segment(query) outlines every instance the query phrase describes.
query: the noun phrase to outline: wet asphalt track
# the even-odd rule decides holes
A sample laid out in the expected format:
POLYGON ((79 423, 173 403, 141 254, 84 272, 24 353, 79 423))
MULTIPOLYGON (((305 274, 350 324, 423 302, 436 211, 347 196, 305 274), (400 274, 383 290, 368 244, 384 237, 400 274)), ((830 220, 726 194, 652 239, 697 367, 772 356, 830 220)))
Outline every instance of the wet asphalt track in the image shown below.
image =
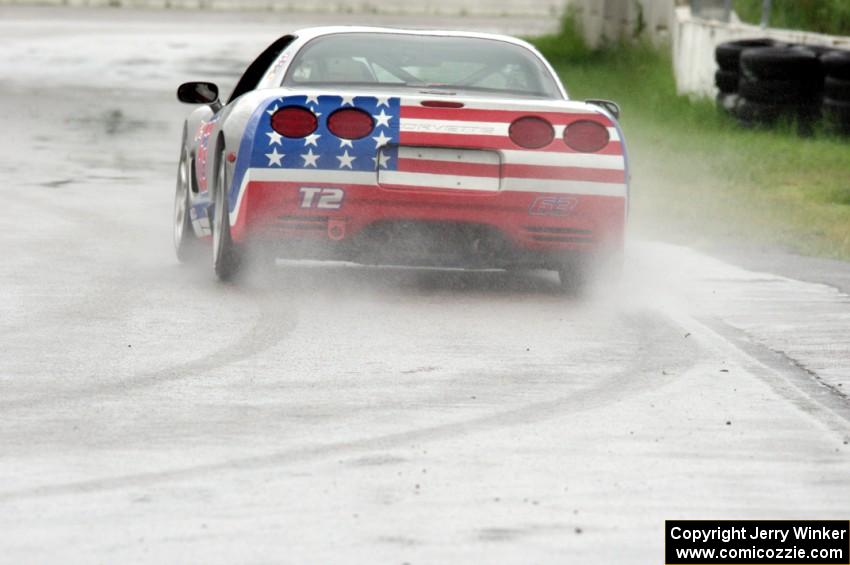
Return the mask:
MULTIPOLYGON (((208 18, 201 29, 148 14, 133 16, 1 9, 0 30, 6 53, 0 98, 7 113, 0 149, 2 215, 0 281, 0 562, 564 563, 660 563, 664 518, 845 518, 850 504, 850 299, 835 287, 814 282, 811 268, 784 276, 736 267, 683 248, 633 239, 623 282, 594 289, 583 299, 560 296, 551 273, 465 272, 283 262, 267 279, 238 286, 219 285, 209 271, 179 267, 171 251, 171 202, 183 107, 174 102, 170 86, 208 72, 223 83, 284 24, 208 18), (225 34, 211 56, 199 49, 201 32, 212 28, 225 34)), ((823 281, 847 280, 846 264, 820 262, 823 281)))

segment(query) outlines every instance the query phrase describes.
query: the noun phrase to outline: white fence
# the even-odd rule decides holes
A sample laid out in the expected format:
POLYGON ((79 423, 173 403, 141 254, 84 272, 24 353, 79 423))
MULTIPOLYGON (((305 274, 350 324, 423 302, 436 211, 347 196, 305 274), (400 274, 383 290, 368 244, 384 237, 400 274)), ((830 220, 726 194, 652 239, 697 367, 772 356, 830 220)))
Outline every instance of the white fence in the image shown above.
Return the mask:
POLYGON ((669 40, 673 21, 674 0, 570 0, 569 5, 576 15, 586 42, 592 47, 596 47, 606 41, 612 41, 635 36, 639 33, 650 38, 657 44, 662 44, 669 40))
POLYGON ((678 93, 696 96, 714 96, 717 91, 714 84, 714 75, 717 68, 714 57, 715 47, 722 42, 746 38, 769 37, 786 42, 814 45, 824 45, 850 49, 850 37, 832 36, 802 31, 767 28, 741 23, 733 16, 732 23, 694 17, 690 9, 683 0, 604 0, 571 0, 570 5, 576 12, 586 41, 593 47, 604 42, 633 36, 639 29, 657 44, 662 44, 669 39, 672 47, 674 70, 678 93))

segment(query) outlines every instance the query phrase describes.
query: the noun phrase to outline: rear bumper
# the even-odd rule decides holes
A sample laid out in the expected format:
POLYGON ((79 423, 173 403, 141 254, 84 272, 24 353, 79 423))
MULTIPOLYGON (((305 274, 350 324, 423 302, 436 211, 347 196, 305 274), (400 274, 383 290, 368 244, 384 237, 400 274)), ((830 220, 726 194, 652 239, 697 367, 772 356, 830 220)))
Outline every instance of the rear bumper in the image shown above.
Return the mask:
POLYGON ((452 257, 449 262, 474 263, 476 258, 487 264, 521 263, 544 264, 554 262, 563 255, 622 250, 627 206, 626 197, 545 192, 388 189, 377 186, 319 183, 250 181, 245 185, 240 202, 232 213, 231 233, 235 242, 259 241, 276 244, 298 256, 343 258, 378 252, 376 261, 398 262, 406 258, 413 262, 428 262, 427 258, 452 257), (306 186, 327 189, 342 189, 344 196, 337 208, 317 207, 314 199, 306 208, 302 190, 306 186))

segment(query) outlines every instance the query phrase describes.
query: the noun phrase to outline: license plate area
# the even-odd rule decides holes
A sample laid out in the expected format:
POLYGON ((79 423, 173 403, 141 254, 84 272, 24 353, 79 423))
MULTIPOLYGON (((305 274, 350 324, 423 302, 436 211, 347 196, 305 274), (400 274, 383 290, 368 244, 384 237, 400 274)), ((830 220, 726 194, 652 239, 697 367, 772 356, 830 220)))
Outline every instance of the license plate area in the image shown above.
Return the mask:
POLYGON ((384 150, 386 155, 396 154, 378 170, 378 182, 381 187, 393 189, 453 190, 478 191, 498 191, 500 187, 501 158, 499 152, 482 150, 434 147, 398 146, 384 150))

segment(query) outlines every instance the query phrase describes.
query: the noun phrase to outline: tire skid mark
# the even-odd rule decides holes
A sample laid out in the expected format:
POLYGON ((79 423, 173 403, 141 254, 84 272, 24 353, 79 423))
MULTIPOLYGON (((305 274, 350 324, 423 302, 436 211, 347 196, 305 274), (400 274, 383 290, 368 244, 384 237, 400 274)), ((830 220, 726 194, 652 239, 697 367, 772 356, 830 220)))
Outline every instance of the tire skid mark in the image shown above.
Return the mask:
POLYGON ((669 347, 668 342, 681 338, 677 328, 668 319, 654 317, 648 314, 626 316, 626 323, 637 324, 642 331, 637 332, 636 354, 625 369, 601 381, 595 386, 549 400, 526 404, 518 407, 468 419, 360 439, 282 450, 265 455, 246 457, 170 470, 138 473, 114 477, 73 482, 0 493, 0 501, 10 501, 41 497, 86 494, 163 482, 187 480, 202 474, 233 471, 244 471, 290 464, 330 456, 339 456, 457 437, 500 428, 530 424, 561 416, 588 411, 665 386, 696 365, 701 353, 694 344, 689 343, 684 346, 669 347), (670 351, 676 351, 675 357, 670 357, 670 351))
MULTIPOLYGON (((273 296, 268 299, 254 293, 252 297, 259 296, 260 300, 253 300, 260 315, 253 326, 239 339, 230 345, 195 360, 140 373, 120 380, 70 390, 45 396, 30 396, 0 403, 0 408, 8 410, 23 409, 44 405, 59 404, 105 394, 112 394, 154 386, 162 383, 180 380, 248 358, 272 347, 281 341, 297 324, 296 312, 291 309, 285 311, 273 296)), ((39 196, 24 195, 25 204, 49 211, 60 218, 75 218, 74 228, 100 234, 105 225, 116 233, 125 232, 129 227, 135 231, 149 231, 140 225, 131 225, 116 221, 109 216, 93 210, 82 209, 48 200, 39 196)), ((73 302, 64 302, 59 310, 48 308, 27 317, 36 320, 35 325, 29 321, 24 322, 28 331, 41 327, 50 327, 53 323, 41 321, 46 315, 65 312, 74 314, 96 302, 95 297, 106 289, 114 296, 118 294, 129 298, 131 293, 119 290, 128 286, 116 282, 124 279, 112 276, 113 284, 101 284, 91 289, 73 302)), ((20 324, 0 329, 0 335, 6 335, 16 331, 20 324)), ((126 299, 112 301, 126 310, 133 301, 126 299)))
POLYGON ((28 397, 0 403, 0 408, 5 410, 26 409, 41 405, 59 404, 86 399, 90 397, 127 392, 185 379, 237 362, 268 350, 283 340, 297 325, 297 312, 278 300, 268 300, 262 299, 255 302, 259 315, 253 326, 236 341, 220 349, 195 360, 141 373, 116 381, 106 382, 102 384, 78 388, 49 396, 28 397))

